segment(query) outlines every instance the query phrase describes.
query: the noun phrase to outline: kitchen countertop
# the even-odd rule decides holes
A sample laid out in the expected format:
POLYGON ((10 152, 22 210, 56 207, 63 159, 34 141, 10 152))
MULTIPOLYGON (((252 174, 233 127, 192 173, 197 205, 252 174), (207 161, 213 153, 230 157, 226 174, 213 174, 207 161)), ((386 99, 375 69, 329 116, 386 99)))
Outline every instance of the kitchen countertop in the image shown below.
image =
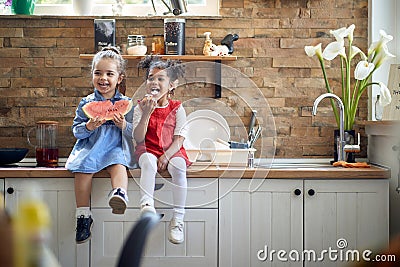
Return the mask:
MULTIPOLYGON (((269 165, 261 164, 253 168, 239 167, 193 165, 188 168, 187 175, 188 178, 257 178, 267 178, 272 179, 276 178, 313 179, 369 179, 384 179, 392 177, 389 168, 371 164, 371 168, 353 168, 333 167, 328 162, 320 163, 295 162, 274 163, 271 169, 269 165)), ((0 167, 0 178, 27 178, 31 177, 40 178, 74 178, 73 174, 63 167, 50 168, 40 167, 34 167, 34 165, 28 163, 14 166, 0 167)), ((140 169, 135 169, 128 172, 129 176, 136 178, 140 177, 140 169)), ((107 171, 101 171, 93 176, 100 178, 109 178, 107 171)), ((160 174, 164 177, 169 177, 168 173, 166 172, 160 174)))

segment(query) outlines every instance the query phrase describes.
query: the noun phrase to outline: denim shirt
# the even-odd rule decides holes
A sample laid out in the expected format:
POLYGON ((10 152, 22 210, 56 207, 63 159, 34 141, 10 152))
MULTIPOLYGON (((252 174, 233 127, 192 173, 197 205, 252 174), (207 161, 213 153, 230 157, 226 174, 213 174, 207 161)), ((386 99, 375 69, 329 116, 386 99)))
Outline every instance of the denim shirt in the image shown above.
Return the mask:
MULTIPOLYGON (((81 100, 76 110, 76 114, 72 126, 72 132, 77 140, 66 163, 66 168, 72 172, 93 173, 97 172, 113 164, 121 164, 129 168, 134 168, 135 166, 133 159, 132 127, 133 109, 125 115, 126 125, 124 130, 119 129, 112 120, 109 120, 99 127, 91 131, 86 128, 86 124, 89 120, 82 108, 86 104, 93 101, 105 101, 106 99, 99 93, 97 89, 94 89, 94 92, 81 100)), ((117 90, 113 98, 109 99, 113 103, 120 100, 130 100, 130 98, 123 95, 117 90)))

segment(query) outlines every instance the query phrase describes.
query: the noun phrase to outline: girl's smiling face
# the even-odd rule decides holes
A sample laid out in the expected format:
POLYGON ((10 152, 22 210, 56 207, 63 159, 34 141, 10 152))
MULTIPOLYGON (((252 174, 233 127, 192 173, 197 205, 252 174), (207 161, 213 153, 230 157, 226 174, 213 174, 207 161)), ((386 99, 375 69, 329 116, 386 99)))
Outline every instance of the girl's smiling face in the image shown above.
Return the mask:
POLYGON ((119 74, 118 69, 117 63, 112 59, 100 59, 94 67, 93 72, 92 78, 92 82, 94 86, 101 94, 104 98, 109 99, 113 97, 115 93, 117 85, 123 80, 123 76, 119 74))
POLYGON ((169 90, 173 87, 173 85, 165 70, 156 68, 154 68, 149 71, 149 75, 146 81, 146 93, 152 95, 153 99, 156 99, 159 103, 160 107, 166 104, 166 102, 168 95, 169 90))

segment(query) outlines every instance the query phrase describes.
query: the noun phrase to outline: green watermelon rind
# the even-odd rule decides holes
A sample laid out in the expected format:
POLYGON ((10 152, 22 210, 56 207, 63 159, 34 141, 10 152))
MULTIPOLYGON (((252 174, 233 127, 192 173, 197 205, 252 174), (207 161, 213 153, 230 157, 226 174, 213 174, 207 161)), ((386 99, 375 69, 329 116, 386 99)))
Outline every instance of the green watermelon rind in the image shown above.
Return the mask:
POLYGON ((131 110, 133 106, 133 102, 130 100, 122 100, 116 101, 113 105, 110 100, 105 100, 107 101, 92 101, 85 104, 82 108, 82 109, 85 114, 89 119, 92 118, 98 117, 107 120, 111 120, 113 119, 113 115, 117 112, 122 114, 125 115, 131 110), (124 110, 116 110, 116 103, 120 104, 122 102, 127 102, 127 105, 125 105, 126 109, 124 110), (92 108, 95 106, 99 106, 103 105, 101 109, 97 108, 92 108))

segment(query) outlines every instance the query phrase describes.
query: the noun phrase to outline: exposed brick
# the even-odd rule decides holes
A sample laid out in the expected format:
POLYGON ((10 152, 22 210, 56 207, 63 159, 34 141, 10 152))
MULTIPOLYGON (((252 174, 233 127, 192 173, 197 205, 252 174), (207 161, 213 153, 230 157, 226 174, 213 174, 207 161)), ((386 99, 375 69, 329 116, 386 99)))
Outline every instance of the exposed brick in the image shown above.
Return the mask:
POLYGON ((41 67, 37 68, 22 68, 21 71, 21 76, 26 77, 61 77, 76 76, 81 75, 81 69, 79 68, 63 68, 62 74, 60 76, 60 70, 56 68, 46 68, 41 67))
POLYGON ((9 88, 11 84, 11 79, 9 78, 0 78, 0 88, 9 88))
POLYGON ((15 28, 9 29, 11 28, 0 28, 0 36, 3 37, 17 37, 22 38, 24 36, 23 33, 23 29, 21 28, 15 28))
POLYGON ((252 25, 255 29, 260 28, 264 28, 268 27, 269 29, 274 28, 278 28, 279 26, 279 19, 254 19, 252 25))
POLYGON ((55 47, 57 42, 56 38, 10 38, 12 47, 46 47, 50 48, 51 47, 55 47))
POLYGON ((29 78, 12 78, 11 83, 12 88, 19 88, 34 87, 32 88, 43 86, 43 84, 46 84, 46 86, 51 87, 61 86, 61 78, 53 78, 55 77, 49 78, 35 77, 31 77, 29 78))
POLYGON ((252 9, 250 8, 222 8, 224 9, 220 9, 220 15, 224 17, 225 18, 229 17, 238 18, 253 18, 252 13, 252 9))
POLYGON ((81 33, 80 29, 72 28, 25 28, 23 32, 24 37, 28 37, 28 38, 37 36, 41 36, 43 38, 56 38, 75 37, 79 37, 81 36, 80 31, 81 33))
POLYGON ((295 18, 299 17, 300 12, 300 8, 278 8, 280 9, 272 8, 254 8, 252 13, 254 17, 258 18, 273 19, 281 19, 282 17, 289 18, 295 18))
POLYGON ((312 58, 296 57, 298 58, 291 57, 293 58, 273 58, 273 62, 272 66, 278 68, 284 67, 293 68, 309 68, 314 67, 318 68, 319 67, 317 59, 312 58))
POLYGON ((291 136, 295 136, 306 137, 311 138, 320 136, 319 135, 319 133, 318 128, 312 127, 291 127, 291 133, 290 131, 291 136))
POLYGON ((222 7, 225 8, 243 8, 244 6, 244 1, 230 0, 222 0, 222 7))
MULTIPOLYGON (((329 31, 352 24, 356 24, 354 44, 366 51, 368 47, 368 0, 347 1, 343 0, 286 0, 270 1, 224 0, 220 10, 221 18, 201 19, 188 19, 186 25, 186 54, 201 54, 204 42, 204 31, 211 31, 213 42, 217 44, 229 33, 238 33, 240 38, 234 44, 237 61, 222 63, 235 71, 223 71, 223 82, 222 99, 214 99, 214 69, 200 65, 187 73, 189 83, 195 77, 201 82, 178 86, 175 97, 183 102, 188 112, 198 109, 212 109, 222 114, 229 123, 232 140, 246 139, 251 108, 258 111, 258 122, 267 126, 263 133, 264 137, 256 143, 257 155, 272 153, 277 157, 333 157, 333 131, 337 126, 329 101, 325 100, 320 103, 316 117, 311 115, 311 108, 315 98, 326 91, 320 66, 316 57, 308 58, 304 51, 304 46, 322 43, 323 47, 334 40, 329 31)), ((26 143, 26 132, 40 119, 54 119, 60 122, 60 156, 68 156, 76 139, 72 136, 71 127, 76 107, 81 98, 92 92, 90 60, 79 59, 79 54, 94 53, 94 39, 93 18, 59 17, 22 17, 4 16, 0 21, 0 46, 2 50, 0 73, 0 103, 3 107, 0 112, 0 131, 10 144, 26 143)), ((159 18, 122 18, 116 17, 116 44, 126 43, 127 34, 143 34, 147 36, 146 45, 150 48, 152 34, 163 32, 163 20, 159 18)), ((127 75, 127 95, 136 99, 143 94, 143 72, 137 69, 138 60, 129 60, 127 75)), ((341 95, 340 60, 325 61, 330 85, 336 94, 341 95)), ((368 117, 366 93, 360 102, 356 120, 362 121, 368 117)), ((367 137, 362 138, 362 155, 366 155, 367 137)), ((364 129, 359 127, 361 132, 365 135, 364 129)))

